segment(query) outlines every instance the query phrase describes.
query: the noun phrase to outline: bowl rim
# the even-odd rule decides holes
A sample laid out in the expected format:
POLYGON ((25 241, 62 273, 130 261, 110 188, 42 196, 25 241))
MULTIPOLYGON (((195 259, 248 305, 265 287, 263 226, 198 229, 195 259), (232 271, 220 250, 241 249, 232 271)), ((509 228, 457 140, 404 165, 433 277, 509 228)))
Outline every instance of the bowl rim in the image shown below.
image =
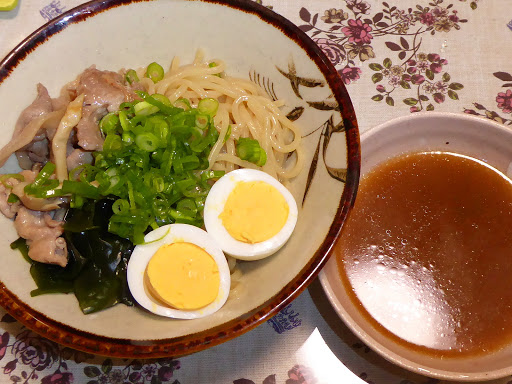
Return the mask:
MULTIPOLYGON (((282 288, 278 293, 254 310, 220 325, 200 332, 174 338, 139 342, 128 339, 111 338, 76 329, 70 326, 54 320, 35 310, 19 299, 0 281, 0 305, 24 326, 59 344, 93 354, 121 358, 146 358, 177 357, 193 353, 230 340, 247 332, 270 318, 293 301, 313 281, 327 261, 332 247, 338 236, 355 199, 359 179, 360 165, 360 150, 358 126, 353 106, 341 77, 327 57, 308 35, 287 19, 265 7, 249 0, 182 0, 217 4, 259 17, 262 21, 279 30, 301 47, 323 74, 337 102, 345 127, 347 154, 347 178, 343 186, 343 191, 332 223, 322 243, 310 260, 291 282, 282 288)), ((24 39, 0 63, 0 85, 27 56, 41 44, 70 25, 80 22, 115 7, 151 0, 93 0, 71 9, 41 27, 24 39)))
MULTIPOLYGON (((430 367, 413 361, 391 350, 368 334, 365 329, 352 318, 338 300, 331 287, 330 282, 324 268, 318 276, 323 290, 328 299, 338 316, 349 329, 362 341, 375 352, 388 361, 398 366, 418 374, 438 379, 445 380, 466 382, 487 381, 503 378, 512 374, 512 366, 491 371, 483 371, 478 373, 472 372, 467 372, 449 371, 430 367)), ((364 161, 364 142, 367 138, 405 122, 409 122, 413 123, 420 120, 443 119, 447 121, 454 121, 454 120, 475 122, 482 124, 499 131, 507 132, 508 135, 512 135, 512 130, 497 122, 487 118, 465 113, 425 111, 394 118, 377 125, 367 130, 361 134, 362 164, 364 161)), ((334 257, 330 261, 330 263, 337 263, 334 257)))

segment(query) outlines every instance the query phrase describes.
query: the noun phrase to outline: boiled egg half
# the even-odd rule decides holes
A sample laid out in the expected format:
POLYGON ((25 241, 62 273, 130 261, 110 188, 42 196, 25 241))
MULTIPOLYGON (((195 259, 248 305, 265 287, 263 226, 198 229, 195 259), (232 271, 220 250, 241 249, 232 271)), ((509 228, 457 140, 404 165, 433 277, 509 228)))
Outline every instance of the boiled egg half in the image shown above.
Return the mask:
POLYGON ((212 187, 205 202, 204 213, 204 221, 207 232, 215 239, 224 252, 235 258, 245 260, 258 260, 277 252, 287 241, 291 235, 296 225, 298 213, 296 202, 289 190, 273 177, 262 171, 250 169, 239 169, 228 173, 219 179, 212 187))
POLYGON ((136 246, 130 258, 127 270, 127 277, 129 288, 134 298, 141 306, 154 313, 163 316, 182 319, 193 319, 202 317, 212 314, 221 308, 227 300, 230 289, 230 273, 226 257, 220 248, 207 232, 194 226, 185 224, 173 224, 163 226, 145 235, 145 244, 136 246))

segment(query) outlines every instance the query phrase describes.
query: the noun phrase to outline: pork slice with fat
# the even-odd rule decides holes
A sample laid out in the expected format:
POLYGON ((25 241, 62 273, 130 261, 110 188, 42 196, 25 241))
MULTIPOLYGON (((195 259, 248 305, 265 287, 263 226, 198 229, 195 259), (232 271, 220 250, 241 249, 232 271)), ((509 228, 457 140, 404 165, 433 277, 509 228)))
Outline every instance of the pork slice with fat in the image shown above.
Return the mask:
POLYGON ((66 266, 68 260, 67 255, 67 248, 65 239, 60 236, 63 234, 62 222, 53 220, 50 214, 43 212, 30 210, 21 206, 15 219, 14 224, 19 236, 27 240, 27 244, 29 248, 28 254, 31 259, 39 262, 59 265, 63 267, 66 266))

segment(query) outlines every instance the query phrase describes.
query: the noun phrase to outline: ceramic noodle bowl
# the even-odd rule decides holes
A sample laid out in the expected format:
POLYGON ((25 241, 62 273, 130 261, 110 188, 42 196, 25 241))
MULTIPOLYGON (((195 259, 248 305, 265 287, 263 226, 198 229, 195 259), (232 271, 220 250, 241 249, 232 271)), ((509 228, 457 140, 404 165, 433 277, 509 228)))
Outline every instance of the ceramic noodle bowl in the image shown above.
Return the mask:
MULTIPOLYGON (((357 186, 359 169, 359 145, 356 118, 347 92, 335 69, 317 46, 295 26, 270 10, 255 3, 242 1, 113 1, 92 1, 71 10, 38 30, 18 45, 0 64, 0 83, 2 146, 8 142, 19 114, 36 97, 36 84, 42 82, 55 98, 63 85, 94 64, 98 69, 115 71, 125 68, 139 68, 155 61, 167 69, 174 55, 180 57, 181 63, 191 63, 198 49, 202 49, 206 58, 225 60, 229 75, 246 78, 260 85, 272 99, 286 100, 283 111, 300 128, 305 155, 305 163, 301 173, 287 185, 298 204, 298 222, 290 239, 277 253, 262 260, 238 263, 243 276, 233 286, 226 304, 217 312, 207 317, 191 320, 170 319, 157 316, 137 306, 120 305, 87 316, 81 312, 73 295, 56 294, 31 297, 29 292, 36 287, 29 273, 29 264, 15 251, 10 250, 9 244, 18 237, 11 221, 0 216, 0 264, 0 304, 27 327, 59 343, 96 354, 138 358, 182 355, 198 351, 236 337, 269 319, 305 289, 327 260, 328 252, 339 233, 353 202, 357 186)), ((12 157, 0 172, 7 173, 20 171, 12 157)))

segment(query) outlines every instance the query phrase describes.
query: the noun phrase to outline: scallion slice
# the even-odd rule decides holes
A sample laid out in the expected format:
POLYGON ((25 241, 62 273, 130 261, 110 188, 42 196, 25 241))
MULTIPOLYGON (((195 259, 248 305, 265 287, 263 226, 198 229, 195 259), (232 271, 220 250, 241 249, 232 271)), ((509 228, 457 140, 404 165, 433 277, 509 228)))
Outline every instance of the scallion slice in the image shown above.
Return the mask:
POLYGON ((155 62, 154 62, 150 64, 149 64, 146 71, 146 77, 150 78, 154 83, 156 83, 164 78, 164 70, 162 66, 155 62))
POLYGON ((260 167, 265 165, 267 157, 266 153, 257 140, 249 138, 240 138, 236 144, 236 151, 238 156, 242 159, 253 163, 260 167))

